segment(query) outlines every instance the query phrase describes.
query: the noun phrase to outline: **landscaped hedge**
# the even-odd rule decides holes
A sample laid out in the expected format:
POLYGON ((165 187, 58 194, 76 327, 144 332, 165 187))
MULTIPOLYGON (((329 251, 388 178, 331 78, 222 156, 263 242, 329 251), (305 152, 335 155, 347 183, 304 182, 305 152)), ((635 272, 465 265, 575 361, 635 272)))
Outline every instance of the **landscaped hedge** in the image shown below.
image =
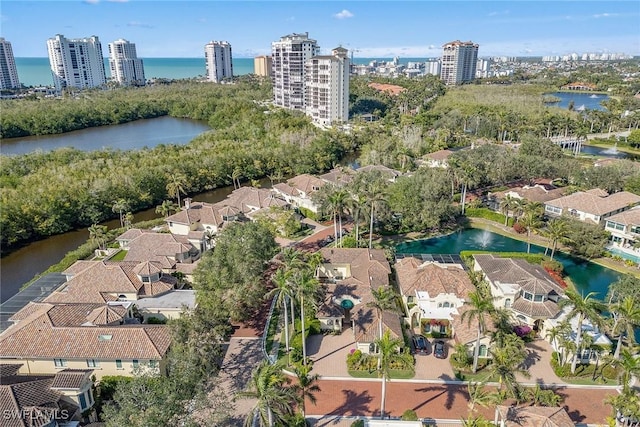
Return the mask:
POLYGON ((530 263, 539 265, 543 264, 541 263, 549 258, 542 254, 525 253, 521 252, 497 252, 493 251, 473 250, 468 250, 466 251, 461 251, 460 254, 461 258, 466 262, 473 262, 472 255, 477 254, 492 254, 498 257, 505 258, 521 258, 526 260, 530 263))
MULTIPOLYGON (((464 210, 467 217, 481 218, 504 224, 505 220, 505 215, 491 210, 487 208, 468 208, 464 210)), ((511 217, 509 217, 507 225, 512 227, 514 219, 511 217)))

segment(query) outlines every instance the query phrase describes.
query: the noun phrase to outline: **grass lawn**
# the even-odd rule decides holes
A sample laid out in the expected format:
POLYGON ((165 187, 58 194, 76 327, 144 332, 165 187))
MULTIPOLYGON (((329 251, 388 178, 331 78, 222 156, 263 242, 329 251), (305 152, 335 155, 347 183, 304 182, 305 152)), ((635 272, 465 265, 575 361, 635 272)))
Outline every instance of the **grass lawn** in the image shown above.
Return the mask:
POLYGON ((110 261, 123 261, 128 252, 129 251, 124 250, 120 250, 120 251, 110 258, 110 261))
MULTIPOLYGON (((409 379, 414 378, 415 372, 411 370, 395 370, 391 369, 390 372, 390 379, 409 379)), ((348 372, 352 377, 359 378, 379 378, 376 371, 360 370, 349 370, 348 372)))

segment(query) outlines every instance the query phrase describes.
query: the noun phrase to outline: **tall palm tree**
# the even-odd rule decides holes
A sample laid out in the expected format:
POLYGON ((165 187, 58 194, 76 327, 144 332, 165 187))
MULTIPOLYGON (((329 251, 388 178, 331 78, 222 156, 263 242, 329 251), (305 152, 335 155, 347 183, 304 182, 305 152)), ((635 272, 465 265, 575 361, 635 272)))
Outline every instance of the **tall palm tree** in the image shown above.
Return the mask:
POLYGON ((516 351, 510 346, 508 347, 495 347, 490 350, 492 358, 492 363, 487 366, 491 377, 497 377, 499 382, 499 392, 505 386, 512 397, 516 397, 518 385, 516 377, 517 373, 527 378, 531 377, 528 371, 519 367, 526 357, 523 351, 516 351))
POLYGON ((613 314, 614 323, 613 325, 612 332, 618 335, 616 349, 614 355, 615 360, 619 358, 623 336, 626 336, 629 347, 632 347, 635 342, 635 328, 640 326, 640 308, 634 302, 634 297, 628 296, 622 300, 610 305, 610 310, 613 314))
POLYGON ((126 229, 130 229, 132 226, 134 220, 134 216, 132 212, 127 212, 124 216, 123 220, 123 224, 126 229))
POLYGON ((362 208, 366 205, 367 201, 363 194, 356 193, 351 193, 349 197, 346 202, 346 206, 350 213, 353 217, 355 228, 356 247, 359 247, 359 235, 360 215, 362 208))
POLYGON ((530 253, 530 247, 531 243, 530 241, 531 231, 536 229, 540 227, 541 223, 541 218, 543 211, 542 203, 536 202, 527 203, 524 208, 524 212, 521 220, 527 231, 527 253, 530 253))
POLYGON ((369 249, 373 248, 372 247, 372 242, 373 230, 375 214, 375 210, 388 200, 383 186, 380 181, 375 181, 367 188, 367 192, 365 194, 370 210, 369 240, 369 249))
POLYGON ((345 189, 334 187, 331 191, 327 198, 328 209, 331 211, 334 222, 334 234, 336 247, 340 247, 342 243, 342 215, 346 206, 348 195, 347 191, 345 189))
POLYGON ((161 205, 156 206, 155 212, 162 215, 165 218, 169 216, 172 212, 176 212, 180 209, 178 205, 174 202, 170 200, 164 200, 161 205))
POLYGON ((622 393, 610 395, 605 399, 605 403, 611 405, 614 411, 615 420, 621 422, 615 424, 624 427, 638 427, 640 418, 640 395, 631 388, 623 389, 622 393))
POLYGON ((371 293, 374 299, 367 304, 368 307, 375 309, 378 317, 379 335, 378 339, 381 339, 383 334, 383 313, 386 311, 397 311, 397 306, 395 293, 394 293, 392 288, 385 286, 379 286, 377 289, 373 289, 371 293))
POLYGON ((112 211, 115 213, 119 213, 120 225, 120 227, 124 227, 124 212, 126 212, 130 207, 128 201, 125 199, 117 199, 119 200, 114 201, 112 205, 112 211))
POLYGON ((303 361, 303 365, 307 365, 305 327, 305 304, 315 305, 318 297, 319 284, 318 280, 314 277, 315 272, 308 269, 295 271, 293 279, 295 293, 300 305, 301 327, 302 339, 303 361))
POLYGON ((301 410, 303 418, 305 417, 305 404, 306 398, 315 405, 317 401, 315 393, 321 390, 317 383, 319 379, 319 375, 317 374, 310 375, 312 367, 309 365, 306 366, 297 366, 293 369, 297 379, 297 389, 300 394, 301 410))
POLYGON ((88 228, 90 240, 96 244, 97 244, 99 249, 104 250, 104 246, 106 243, 106 238, 107 226, 96 224, 94 224, 88 228))
POLYGON ((272 427, 276 423, 285 423, 286 417, 293 414, 293 404, 298 402, 298 397, 294 388, 285 386, 287 381, 280 367, 276 365, 271 365, 267 360, 263 360, 253 371, 250 381, 246 390, 237 394, 239 398, 252 398, 257 400, 253 409, 245 420, 244 427, 250 427, 254 426, 255 418, 261 427, 272 427))
POLYGON ((579 354, 581 348, 582 326, 585 319, 597 325, 601 324, 601 313, 605 311, 606 307, 601 301, 594 299, 596 292, 590 292, 584 297, 572 290, 567 290, 565 293, 566 298, 561 299, 559 302, 560 307, 569 307, 570 311, 567 315, 567 319, 578 318, 575 344, 576 350, 573 356, 571 368, 571 374, 575 373, 579 354))
POLYGON ((479 405, 483 407, 486 407, 492 404, 496 403, 496 396, 494 393, 490 392, 485 389, 486 381, 480 382, 474 382, 470 381, 467 385, 467 390, 469 395, 469 399, 468 406, 470 411, 476 411, 475 406, 479 405))
POLYGON ((166 189, 169 195, 169 196, 177 198, 177 203, 180 208, 181 205, 180 194, 186 194, 185 188, 187 184, 187 179, 184 174, 179 172, 175 172, 168 175, 167 177, 168 181, 166 185, 166 189))
POLYGON ((477 322, 477 337, 474 349, 473 366, 473 372, 476 374, 477 370, 480 346, 480 340, 486 329, 486 317, 495 310, 492 300, 489 298, 476 291, 469 294, 468 308, 462 313, 461 318, 462 322, 467 321, 468 326, 470 327, 473 321, 477 322))
POLYGON ((519 221, 521 217, 524 212, 525 207, 527 203, 524 199, 519 199, 517 198, 513 201, 514 205, 512 211, 513 211, 514 217, 514 221, 519 221))
POLYGON ((571 325, 566 321, 562 321, 558 325, 548 329, 545 338, 549 339, 553 344, 556 351, 558 360, 558 364, 562 365, 563 362, 561 357, 561 353, 559 347, 560 339, 567 336, 571 333, 571 325))
POLYGON ((382 380, 382 387, 381 408, 380 412, 381 418, 384 418, 384 413, 386 394, 386 383, 390 377, 391 366, 397 365, 405 369, 413 369, 413 359, 410 360, 397 352, 398 349, 403 345, 403 341, 399 339, 395 339, 391 338, 388 328, 384 333, 381 338, 376 340, 375 344, 379 350, 379 356, 380 362, 377 369, 378 375, 382 380))
POLYGON ((266 299, 272 298, 275 294, 276 298, 276 303, 284 307, 284 326, 286 351, 289 356, 289 364, 290 362, 290 343, 289 341, 288 306, 289 299, 293 298, 294 292, 293 287, 290 280, 292 272, 280 267, 272 276, 272 281, 275 285, 275 288, 269 291, 265 296, 266 299))
POLYGON ((505 214, 505 221, 504 225, 507 226, 510 212, 515 208, 517 199, 509 195, 506 195, 500 202, 500 207, 501 211, 505 214))
MULTIPOLYGON (((551 253, 550 257, 552 261, 557 247, 558 243, 562 243, 566 241, 568 232, 568 226, 567 222, 562 219, 558 218, 559 219, 554 219, 548 222, 544 234, 549 240, 551 244, 551 253)), ((549 246, 548 244, 545 250, 545 256, 549 246)))

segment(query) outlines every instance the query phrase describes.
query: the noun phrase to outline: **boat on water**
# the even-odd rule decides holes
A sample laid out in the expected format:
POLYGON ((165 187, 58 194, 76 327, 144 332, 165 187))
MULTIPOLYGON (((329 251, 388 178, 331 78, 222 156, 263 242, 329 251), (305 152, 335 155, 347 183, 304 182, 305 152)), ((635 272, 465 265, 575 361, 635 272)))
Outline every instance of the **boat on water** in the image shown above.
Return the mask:
POLYGON ((595 94, 592 94, 589 98, 595 99, 600 97, 599 96, 595 94))

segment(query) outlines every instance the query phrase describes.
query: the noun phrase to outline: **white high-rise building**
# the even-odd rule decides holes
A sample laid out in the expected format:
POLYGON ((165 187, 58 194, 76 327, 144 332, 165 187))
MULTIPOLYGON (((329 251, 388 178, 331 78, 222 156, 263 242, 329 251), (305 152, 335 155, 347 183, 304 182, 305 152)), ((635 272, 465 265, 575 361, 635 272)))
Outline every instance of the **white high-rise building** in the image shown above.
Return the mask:
POLYGON ((308 32, 301 34, 292 34, 284 36, 278 41, 272 43, 272 70, 274 101, 275 104, 289 109, 304 110, 305 106, 305 65, 307 61, 318 54, 319 50, 316 40, 309 39, 308 32))
POLYGON ((231 80, 233 76, 232 53, 231 45, 225 41, 211 41, 205 45, 206 76, 209 81, 216 82, 221 82, 225 80, 231 80))
POLYGON ((474 80, 476 76, 476 71, 478 50, 479 46, 470 41, 464 42, 457 40, 443 45, 443 53, 441 63, 441 80, 448 85, 455 85, 474 80))
POLYGON ((47 41, 49 59, 55 87, 58 92, 67 87, 72 87, 83 89, 103 86, 106 82, 106 77, 101 45, 97 36, 77 39, 68 39, 59 34, 47 41))
POLYGON ((108 44, 109 54, 109 64, 112 79, 125 86, 142 86, 146 83, 142 59, 137 57, 136 48, 135 44, 123 39, 120 39, 108 44))
POLYGON ((19 88, 20 84, 11 43, 0 36, 0 89, 8 89, 19 88))
POLYGON ((341 46, 332 50, 332 55, 322 56, 315 56, 306 61, 305 68, 305 112, 315 123, 327 126, 336 123, 348 121, 349 98, 349 79, 350 61, 348 57, 348 51, 341 46))
POLYGON ((430 75, 439 76, 441 73, 441 63, 438 59, 433 61, 427 61, 425 64, 425 74, 430 75))

